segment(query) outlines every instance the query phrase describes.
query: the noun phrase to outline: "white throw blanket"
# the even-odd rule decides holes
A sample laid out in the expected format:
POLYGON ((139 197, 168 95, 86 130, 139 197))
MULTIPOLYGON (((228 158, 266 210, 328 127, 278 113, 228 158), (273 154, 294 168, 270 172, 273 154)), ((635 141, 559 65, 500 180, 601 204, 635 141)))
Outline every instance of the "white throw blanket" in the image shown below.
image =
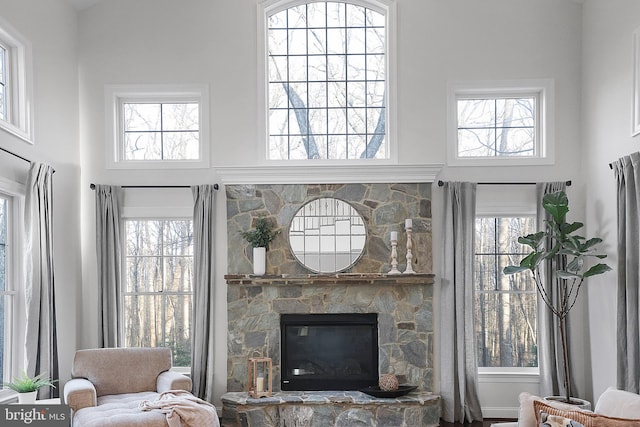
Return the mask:
POLYGON ((158 400, 152 402, 147 400, 141 402, 140 407, 144 411, 154 410, 158 410, 166 414, 166 419, 169 427, 220 427, 219 421, 215 407, 209 403, 192 395, 191 393, 183 390, 171 390, 160 394, 158 400))

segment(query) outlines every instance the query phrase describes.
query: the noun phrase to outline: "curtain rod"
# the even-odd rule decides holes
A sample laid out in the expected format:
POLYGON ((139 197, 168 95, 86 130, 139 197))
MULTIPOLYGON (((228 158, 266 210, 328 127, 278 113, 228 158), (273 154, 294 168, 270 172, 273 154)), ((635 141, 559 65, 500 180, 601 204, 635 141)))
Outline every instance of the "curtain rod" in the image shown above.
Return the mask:
POLYGON ((0 150, 4 151, 4 152, 9 154, 13 156, 29 163, 31 163, 31 161, 30 160, 15 153, 9 150, 2 147, 0 147, 0 150))
MULTIPOLYGON (((32 163, 32 161, 7 149, 2 147, 0 147, 0 150, 15 157, 24 161, 30 164, 32 163)), ((55 169, 53 169, 53 173, 55 173, 55 169)))
MULTIPOLYGON (((123 188, 191 188, 191 186, 185 185, 128 185, 124 186, 120 186, 123 188)), ((219 189, 219 185, 214 183, 213 187, 216 191, 217 190, 219 189)), ((95 184, 91 182, 90 187, 93 190, 95 190, 95 184)))
MULTIPOLYGON (((479 185, 535 185, 538 183, 532 182, 480 182, 476 184, 479 185)), ((438 182, 438 186, 441 187, 444 185, 444 181, 440 180, 438 182)), ((569 180, 564 183, 568 186, 571 186, 573 181, 569 180)))

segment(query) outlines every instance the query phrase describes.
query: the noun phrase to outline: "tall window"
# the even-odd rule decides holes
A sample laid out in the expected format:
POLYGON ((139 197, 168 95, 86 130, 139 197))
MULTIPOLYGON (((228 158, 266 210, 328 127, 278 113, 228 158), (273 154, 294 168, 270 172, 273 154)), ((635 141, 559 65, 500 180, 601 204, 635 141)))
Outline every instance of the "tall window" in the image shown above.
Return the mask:
POLYGON ((7 108, 6 104, 7 94, 7 77, 6 66, 7 50, 0 42, 0 120, 7 121, 7 108))
POLYGON ((267 156, 269 160, 310 159, 389 159, 388 116, 388 53, 387 11, 380 8, 372 8, 346 2, 317 1, 298 5, 282 10, 274 10, 267 13, 268 149, 267 156))
POLYGON ((480 217, 476 218, 475 279, 475 319, 479 367, 525 368, 538 366, 537 351, 536 301, 537 293, 533 279, 526 274, 505 276, 502 271, 505 266, 515 264, 528 252, 525 247, 517 242, 517 237, 535 232, 535 216, 505 216, 503 217, 480 217))
POLYGON ((31 47, 29 42, 0 17, 0 129, 4 130, 29 142, 33 142, 33 129, 32 114, 33 110, 31 80, 31 47))
POLYGON ((15 301, 17 294, 14 284, 18 278, 17 271, 13 268, 16 264, 16 248, 14 244, 14 231, 15 226, 14 219, 14 198, 10 196, 0 193, 0 383, 11 380, 11 359, 14 348, 13 343, 18 334, 13 321, 15 301))
POLYGON ((107 128, 109 135, 107 166, 111 168, 176 168, 209 167, 209 149, 208 126, 209 111, 208 106, 208 87, 201 85, 115 85, 106 87, 105 91, 107 107, 107 128))
POLYGON ((191 331, 193 260, 193 242, 192 221, 184 219, 130 219, 125 221, 126 243, 126 275, 124 295, 124 307, 125 347, 151 347, 162 346, 171 348, 173 355, 173 366, 180 367, 190 366, 191 356, 191 331))

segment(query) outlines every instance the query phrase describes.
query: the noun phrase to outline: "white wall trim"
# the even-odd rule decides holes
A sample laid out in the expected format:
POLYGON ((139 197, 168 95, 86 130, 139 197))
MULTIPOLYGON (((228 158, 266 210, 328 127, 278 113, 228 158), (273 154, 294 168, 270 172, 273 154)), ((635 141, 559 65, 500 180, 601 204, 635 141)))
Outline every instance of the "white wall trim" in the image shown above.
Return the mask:
POLYGON ((503 418, 507 419, 509 418, 518 419, 519 407, 482 407, 482 411, 483 417, 488 418, 503 418))
POLYGON ((426 164, 422 165, 338 165, 331 166, 325 165, 306 165, 282 167, 266 166, 222 166, 216 167, 216 171, 223 184, 305 184, 330 183, 400 183, 433 182, 443 166, 442 164, 426 164))

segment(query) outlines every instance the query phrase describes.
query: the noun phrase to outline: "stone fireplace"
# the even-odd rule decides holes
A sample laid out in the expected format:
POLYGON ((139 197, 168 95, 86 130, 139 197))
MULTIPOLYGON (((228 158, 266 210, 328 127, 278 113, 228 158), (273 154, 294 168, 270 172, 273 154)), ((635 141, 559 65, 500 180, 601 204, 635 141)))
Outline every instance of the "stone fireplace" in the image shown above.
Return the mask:
POLYGON ((332 275, 259 276, 245 275, 227 275, 228 291, 228 366, 227 391, 244 391, 246 387, 248 357, 259 354, 273 359, 273 386, 275 391, 280 391, 281 375, 281 344, 280 315, 292 313, 376 313, 378 320, 378 374, 391 373, 398 375, 401 382, 416 385, 422 390, 429 391, 433 390, 433 331, 432 316, 433 274, 396 275, 374 274, 336 274, 332 275))
MULTIPOLYGON (((353 416, 372 421, 368 425, 390 426, 405 425, 439 425, 439 397, 431 393, 434 386, 433 359, 433 288, 431 226, 431 183, 377 184, 344 184, 226 185, 228 250, 227 298, 228 324, 227 393, 223 397, 223 416, 228 416, 229 426, 280 426, 295 419, 324 420, 320 425, 350 425, 353 416), (377 399, 358 391, 282 391, 281 318, 282 314, 374 314, 377 319, 377 376, 386 373, 397 374, 401 383, 418 386, 418 392, 396 399, 377 399), (319 197, 332 197, 348 201, 365 220, 367 239, 363 256, 347 271, 335 274, 311 274, 294 259, 287 239, 290 220, 303 203, 319 197), (252 276, 251 250, 240 234, 252 227, 253 219, 264 215, 280 232, 267 251, 266 276, 252 276), (273 398, 251 399, 246 396, 248 358, 257 355, 273 358, 273 398), (391 249, 388 237, 392 231, 398 232, 398 248, 407 247, 403 224, 407 218, 413 219, 413 268, 418 274, 388 275, 391 249)), ((398 268, 404 272, 404 251, 399 251, 398 268)))

